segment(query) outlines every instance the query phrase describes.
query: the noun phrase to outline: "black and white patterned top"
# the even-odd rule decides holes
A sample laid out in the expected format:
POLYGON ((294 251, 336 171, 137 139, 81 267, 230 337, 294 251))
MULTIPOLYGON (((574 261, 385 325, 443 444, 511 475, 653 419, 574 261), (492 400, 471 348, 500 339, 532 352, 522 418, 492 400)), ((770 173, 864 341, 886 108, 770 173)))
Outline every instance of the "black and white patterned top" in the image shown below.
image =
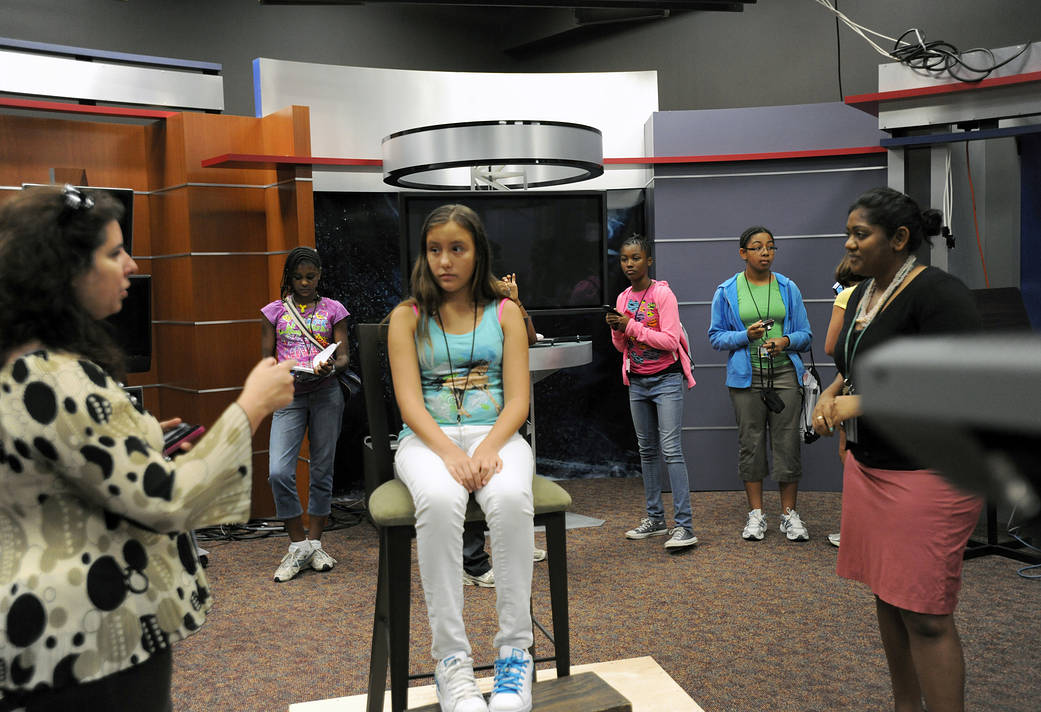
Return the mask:
POLYGON ((0 370, 0 690, 28 690, 43 686, 59 687, 101 678, 139 663, 200 628, 212 603, 208 583, 188 533, 193 528, 248 520, 251 488, 251 432, 246 413, 236 405, 230 406, 192 450, 172 461, 162 457, 162 432, 156 419, 135 409, 122 389, 95 364, 66 353, 41 351, 19 357, 0 370))

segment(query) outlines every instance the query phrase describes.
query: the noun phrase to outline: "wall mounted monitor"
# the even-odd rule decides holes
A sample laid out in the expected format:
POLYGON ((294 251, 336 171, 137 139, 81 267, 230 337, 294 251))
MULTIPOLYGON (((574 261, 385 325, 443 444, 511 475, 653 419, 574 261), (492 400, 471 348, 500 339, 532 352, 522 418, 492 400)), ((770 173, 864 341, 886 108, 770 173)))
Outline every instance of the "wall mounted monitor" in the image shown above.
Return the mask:
POLYGON ((402 244, 402 273, 406 283, 421 246, 420 231, 425 218, 434 209, 447 203, 461 203, 476 211, 485 225, 492 251, 492 271, 498 276, 508 273, 516 273, 522 301, 527 309, 596 308, 605 303, 604 243, 606 220, 606 203, 604 193, 591 191, 543 192, 454 191, 449 193, 405 192, 399 194, 402 244))
MULTIPOLYGON (((123 236, 125 249, 128 254, 133 254, 132 246, 133 234, 133 213, 134 191, 129 188, 122 188, 87 186, 73 186, 79 190, 86 191, 103 191, 113 196, 123 205, 124 213, 119 222, 123 236)), ((27 183, 23 183, 21 188, 46 187, 59 187, 61 186, 27 183)))
POLYGON ((125 353, 128 373, 148 372, 151 367, 152 344, 151 333, 151 275, 131 275, 127 298, 123 302, 123 309, 105 320, 112 328, 111 332, 116 342, 125 353))

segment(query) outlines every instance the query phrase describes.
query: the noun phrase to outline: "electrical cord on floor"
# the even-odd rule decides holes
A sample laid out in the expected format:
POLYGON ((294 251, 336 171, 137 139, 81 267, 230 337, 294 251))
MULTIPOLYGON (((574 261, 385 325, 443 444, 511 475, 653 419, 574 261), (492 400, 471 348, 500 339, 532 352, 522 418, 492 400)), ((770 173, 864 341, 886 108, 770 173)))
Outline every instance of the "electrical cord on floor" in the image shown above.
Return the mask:
MULTIPOLYGON (((1020 527, 1020 524, 1011 525, 1017 508, 1013 507, 1006 526, 1007 533, 1026 548, 1036 552, 1041 553, 1041 549, 1033 545, 1022 538, 1017 533, 1020 527)), ((1041 563, 1022 567, 1017 570, 1017 574, 1024 578, 1032 580, 1041 580, 1041 573, 1033 574, 1024 573, 1035 570, 1041 569, 1041 563)))
MULTIPOLYGON (((287 536, 283 521, 256 519, 240 525, 223 525, 194 530, 198 541, 215 542, 245 541, 275 536, 287 536)), ((328 520, 324 531, 334 531, 352 527, 364 522, 366 512, 363 500, 349 498, 333 502, 328 520)))

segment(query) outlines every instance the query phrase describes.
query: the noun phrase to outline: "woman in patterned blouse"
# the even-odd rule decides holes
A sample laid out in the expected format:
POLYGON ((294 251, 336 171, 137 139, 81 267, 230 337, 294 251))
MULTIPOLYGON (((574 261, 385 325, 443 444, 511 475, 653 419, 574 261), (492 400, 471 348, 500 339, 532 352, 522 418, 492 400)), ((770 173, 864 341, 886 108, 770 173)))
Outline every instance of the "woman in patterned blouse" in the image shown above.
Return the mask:
POLYGON ((98 321, 120 310, 136 265, 124 248, 119 223, 122 207, 107 194, 82 192, 69 187, 29 189, 0 208, 0 493, 0 710, 122 709, 131 699, 135 710, 170 710, 171 644, 200 628, 213 599, 188 532, 198 527, 245 521, 249 514, 251 483, 251 436, 262 419, 292 398, 291 363, 264 359, 248 375, 240 395, 193 448, 174 461, 163 457, 163 428, 178 424, 176 418, 163 424, 136 409, 116 380, 123 377, 122 355, 98 321))

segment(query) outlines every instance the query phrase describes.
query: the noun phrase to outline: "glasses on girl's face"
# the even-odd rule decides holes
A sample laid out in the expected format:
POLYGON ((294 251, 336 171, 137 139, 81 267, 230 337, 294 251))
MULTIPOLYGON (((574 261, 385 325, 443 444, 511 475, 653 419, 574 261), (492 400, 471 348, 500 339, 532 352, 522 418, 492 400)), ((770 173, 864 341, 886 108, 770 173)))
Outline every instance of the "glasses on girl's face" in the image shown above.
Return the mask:
POLYGON ((763 253, 767 253, 776 252, 778 248, 774 245, 769 245, 751 246, 743 248, 748 252, 763 253))

